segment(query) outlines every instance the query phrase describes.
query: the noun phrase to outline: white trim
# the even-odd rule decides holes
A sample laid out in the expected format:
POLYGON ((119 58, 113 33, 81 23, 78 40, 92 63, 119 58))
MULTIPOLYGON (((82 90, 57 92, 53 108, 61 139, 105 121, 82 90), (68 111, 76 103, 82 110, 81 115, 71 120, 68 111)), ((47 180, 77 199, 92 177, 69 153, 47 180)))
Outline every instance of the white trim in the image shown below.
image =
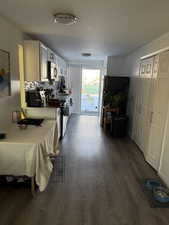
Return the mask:
POLYGON ((161 49, 147 55, 140 57, 141 60, 152 57, 163 52, 168 51, 169 51, 169 47, 164 47, 166 48, 161 49))
POLYGON ((111 75, 107 74, 104 76, 117 77, 131 77, 131 75, 126 74, 122 74, 117 73, 113 74, 109 74, 111 75))
POLYGON ((82 95, 81 97, 82 85, 82 71, 83 67, 84 66, 80 65, 81 69, 80 70, 80 91, 79 95, 80 95, 79 105, 79 109, 80 115, 82 113, 81 108, 81 101, 82 95))

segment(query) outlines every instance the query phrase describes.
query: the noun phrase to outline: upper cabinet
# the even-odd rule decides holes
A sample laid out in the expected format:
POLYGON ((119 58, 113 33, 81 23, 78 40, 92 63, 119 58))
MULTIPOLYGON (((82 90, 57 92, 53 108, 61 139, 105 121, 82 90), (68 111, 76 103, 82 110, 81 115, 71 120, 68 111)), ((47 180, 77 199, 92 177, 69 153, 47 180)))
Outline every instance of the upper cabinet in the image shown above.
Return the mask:
POLYGON ((42 44, 40 44, 40 79, 41 81, 45 81, 48 80, 47 66, 48 56, 48 51, 47 47, 42 44))
POLYGON ((42 42, 29 40, 30 41, 24 41, 24 62, 25 76, 25 80, 28 81, 44 81, 48 79, 47 76, 47 64, 48 54, 47 47, 40 43, 42 42))
POLYGON ((54 52, 39 41, 29 40, 25 41, 24 42, 24 59, 25 77, 25 81, 48 81, 49 79, 53 79, 57 80, 56 77, 63 75, 67 80, 67 64, 65 60, 54 53, 54 52))

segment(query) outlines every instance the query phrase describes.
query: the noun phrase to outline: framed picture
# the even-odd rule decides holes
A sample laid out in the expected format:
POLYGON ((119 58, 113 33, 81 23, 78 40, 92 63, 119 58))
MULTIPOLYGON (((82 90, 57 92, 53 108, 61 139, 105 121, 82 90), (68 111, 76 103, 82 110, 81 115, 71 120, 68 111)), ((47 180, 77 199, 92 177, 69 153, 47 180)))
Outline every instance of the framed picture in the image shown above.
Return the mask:
POLYGON ((1 50, 0 48, 0 97, 10 96, 11 92, 11 88, 10 73, 10 53, 4 50, 1 50))

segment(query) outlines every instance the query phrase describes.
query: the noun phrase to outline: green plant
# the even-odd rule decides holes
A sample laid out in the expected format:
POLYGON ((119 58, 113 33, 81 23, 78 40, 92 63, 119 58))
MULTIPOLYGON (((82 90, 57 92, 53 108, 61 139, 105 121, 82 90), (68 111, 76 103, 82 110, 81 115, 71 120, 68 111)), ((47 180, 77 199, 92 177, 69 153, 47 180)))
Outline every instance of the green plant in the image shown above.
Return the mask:
POLYGON ((106 94, 104 100, 105 98, 105 105, 108 105, 112 108, 119 108, 121 105, 126 99, 126 95, 125 93, 121 93, 121 92, 116 94, 108 93, 106 94))

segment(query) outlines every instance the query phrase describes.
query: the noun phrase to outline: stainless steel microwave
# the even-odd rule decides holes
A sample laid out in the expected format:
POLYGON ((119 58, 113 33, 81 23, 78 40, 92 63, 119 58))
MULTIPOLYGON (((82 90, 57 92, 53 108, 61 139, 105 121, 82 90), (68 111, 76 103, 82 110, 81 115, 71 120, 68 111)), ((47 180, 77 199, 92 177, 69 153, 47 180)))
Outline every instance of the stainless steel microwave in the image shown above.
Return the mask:
POLYGON ((48 61, 47 64, 47 69, 48 79, 51 80, 56 80, 57 78, 58 71, 57 70, 56 64, 50 61, 48 61))

